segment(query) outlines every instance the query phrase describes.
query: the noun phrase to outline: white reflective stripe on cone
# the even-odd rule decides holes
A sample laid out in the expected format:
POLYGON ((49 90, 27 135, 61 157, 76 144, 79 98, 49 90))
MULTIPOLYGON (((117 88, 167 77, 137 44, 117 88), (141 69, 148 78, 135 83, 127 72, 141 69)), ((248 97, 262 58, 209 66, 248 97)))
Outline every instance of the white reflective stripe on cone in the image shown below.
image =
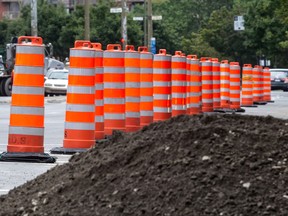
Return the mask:
POLYGON ((104 122, 104 116, 95 116, 95 122, 101 123, 104 122))
POLYGON ((143 88, 152 88, 153 86, 153 82, 140 82, 140 87, 143 88))
POLYGON ((125 83, 123 82, 104 82, 104 89, 125 89, 125 83))
POLYGON ((190 108, 199 108, 200 107, 200 103, 191 103, 190 106, 190 108))
POLYGON ((153 74, 153 68, 152 67, 150 68, 140 68, 140 74, 153 74))
POLYGON ((155 112, 158 113, 171 113, 171 108, 156 107, 153 108, 154 114, 155 112))
POLYGON ((40 67, 24 66, 15 65, 14 70, 14 74, 27 74, 40 75, 44 75, 44 67, 40 67))
POLYGON ((95 90, 103 90, 104 86, 104 84, 100 83, 102 84, 97 83, 96 85, 95 83, 95 90))
POLYGON ((104 104, 104 100, 103 99, 99 100, 101 99, 96 99, 94 104, 97 106, 103 106, 104 104))
POLYGON ((202 77, 203 75, 206 76, 212 76, 212 71, 202 71, 201 75, 202 73, 202 77))
POLYGON ((141 102, 153 102, 153 96, 141 96, 140 99, 141 102))
POLYGON ((213 93, 220 93, 220 89, 213 89, 213 93))
MULTIPOLYGON (((13 86, 12 90, 12 94, 20 94, 37 95, 44 95, 44 87, 33 87, 17 86, 13 86)), ((43 82, 44 84, 44 79, 43 82)))
POLYGON ((104 70, 105 69, 101 66, 102 67, 97 66, 95 69, 95 74, 98 75, 102 75, 104 70))
POLYGON ((125 114, 118 114, 114 113, 112 114, 108 113, 104 113, 104 119, 107 120, 125 120, 125 114))
POLYGON ((102 58, 103 56, 103 51, 101 50, 95 50, 95 56, 93 57, 102 58))
MULTIPOLYGON (((23 45, 17 44, 16 47, 16 55, 17 53, 26 54, 40 54, 44 55, 44 46, 40 45, 41 46, 35 46, 23 45)), ((44 57, 43 59, 43 66, 44 64, 44 57)))
POLYGON ((253 95, 242 95, 242 98, 248 99, 252 99, 253 97, 253 95))
POLYGON ((65 129, 81 130, 95 130, 95 123, 88 123, 72 122, 67 122, 66 120, 65 125, 65 129))
POLYGON ((125 58, 132 59, 139 59, 140 55, 138 52, 131 52, 127 51, 129 52, 125 52, 125 58))
POLYGON ((22 114, 26 115, 24 114, 31 115, 44 115, 44 107, 33 107, 17 106, 11 106, 11 109, 10 114, 22 114))
POLYGON ((202 95, 203 93, 206 94, 212 94, 213 92, 212 88, 211 90, 203 90, 202 88, 202 95))
POLYGON ((93 68, 71 68, 70 66, 69 71, 69 75, 85 76, 94 76, 95 74, 95 69, 93 68))
POLYGON ((70 49, 70 57, 78 57, 91 58, 95 57, 95 50, 83 49, 72 49, 74 48, 70 49))
POLYGON ((221 102, 223 100, 230 100, 230 97, 225 96, 221 96, 220 100, 221 98, 221 102))
POLYGON ((240 82, 230 82, 230 86, 240 86, 240 82))
POLYGON ((154 54, 154 61, 171 61, 171 56, 160 55, 156 54, 155 56, 154 54))
POLYGON ((123 104, 121 105, 125 104, 125 98, 104 98, 104 105, 108 104, 112 105, 113 104, 117 105, 118 104, 123 104))
POLYGON ((171 61, 172 62, 182 63, 186 62, 186 58, 184 57, 172 56, 171 61))
POLYGON ((103 58, 113 58, 111 59, 116 58, 124 58, 124 52, 120 51, 104 51, 103 54, 103 58))
POLYGON ((147 117, 153 116, 153 111, 142 111, 144 110, 140 111, 140 116, 149 116, 147 117))
POLYGON ((147 59, 151 59, 152 61, 153 57, 153 54, 151 53, 145 53, 147 54, 143 53, 140 53, 140 58, 141 60, 144 59, 142 60, 147 59))
POLYGON ((171 69, 166 69, 154 68, 153 70, 153 74, 169 74, 167 75, 171 74, 171 69))
POLYGON ((230 78, 240 78, 240 74, 230 74, 230 78))
POLYGON ((125 82, 125 87, 128 88, 140 88, 140 82, 125 82))
POLYGON ((193 87, 201 86, 201 83, 197 82, 190 82, 190 86, 193 87))
POLYGON ((137 74, 140 73, 140 68, 138 67, 125 67, 125 73, 137 74))
POLYGON ((186 75, 186 69, 172 69, 172 74, 179 75, 186 75))
POLYGON ((67 104, 66 107, 66 111, 79 112, 94 112, 95 110, 95 105, 85 105, 71 104, 67 104))
POLYGON ((126 96, 125 101, 126 99, 126 104, 127 102, 134 103, 139 103, 140 101, 140 97, 126 96))
POLYGON ((170 93, 169 95, 167 94, 154 94, 154 100, 169 100, 170 98, 170 93))
POLYGON ((172 110, 186 110, 186 106, 184 105, 172 105, 172 110))
POLYGON ((186 85, 186 81, 172 81, 172 86, 185 87, 186 85))
POLYGON ((105 66, 103 70, 104 75, 107 74, 111 74, 109 73, 114 74, 125 74, 125 68, 121 67, 107 67, 105 66))
POLYGON ((93 86, 94 87, 86 86, 88 87, 84 86, 86 87, 82 86, 71 86, 71 85, 69 86, 68 84, 67 93, 71 93, 74 94, 72 93, 78 94, 76 93, 81 94, 95 94, 95 87, 93 86))
POLYGON ((211 80, 202 80, 202 84, 211 85, 213 84, 213 81, 211 80))
POLYGON ((185 98, 186 98, 186 93, 172 93, 171 96, 172 94, 172 98, 180 98, 178 99, 182 98, 180 99, 185 98))
POLYGON ((205 103, 213 103, 213 99, 203 99, 202 97, 202 102, 205 103))
POLYGON ((140 112, 126 112, 126 118, 140 118, 140 112))
POLYGON ((19 127, 9 126, 9 134, 14 134, 29 135, 40 136, 44 136, 44 128, 40 128, 26 127, 22 127, 24 126, 19 127))
POLYGON ((240 90, 230 90, 230 94, 240 94, 240 90))
POLYGON ((153 86, 156 87, 170 87, 171 86, 171 82, 159 81, 153 81, 153 86))

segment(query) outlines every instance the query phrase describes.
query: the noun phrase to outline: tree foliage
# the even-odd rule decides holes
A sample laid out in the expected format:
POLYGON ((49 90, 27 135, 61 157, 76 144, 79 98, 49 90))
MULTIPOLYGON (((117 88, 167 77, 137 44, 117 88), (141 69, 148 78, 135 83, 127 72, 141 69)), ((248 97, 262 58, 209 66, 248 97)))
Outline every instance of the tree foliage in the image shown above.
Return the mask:
MULTIPOLYGON (((274 67, 288 67, 288 19, 286 13, 288 5, 288 0, 219 0, 215 1, 207 0, 153 0, 153 15, 162 15, 163 21, 153 21, 154 36, 157 40, 157 49, 165 48, 171 55, 177 50, 181 50, 187 54, 196 54, 200 56, 211 56, 229 60, 255 64, 259 63, 259 59, 264 57, 270 59, 274 67), (236 15, 243 15, 245 19, 245 31, 234 31, 233 24, 236 15)), ((38 30, 39 36, 43 37, 45 43, 52 43, 54 47, 54 55, 63 59, 69 55, 69 48, 73 47, 75 40, 84 38, 84 7, 79 5, 71 14, 67 13, 63 5, 52 5, 43 0, 39 0, 38 5, 38 30)), ((99 0, 97 5, 90 8, 91 34, 91 42, 102 42, 104 50, 109 43, 120 43, 121 35, 121 14, 111 14, 109 9, 115 5, 115 1, 99 0)), ((31 31, 30 7, 24 6, 21 11, 21 17, 16 20, 0 20, 0 40, 2 47, 9 42, 12 36, 29 35, 31 31)), ((128 44, 139 46, 144 44, 144 31, 143 22, 133 21, 132 16, 144 16, 144 6, 138 5, 128 14, 128 44)))

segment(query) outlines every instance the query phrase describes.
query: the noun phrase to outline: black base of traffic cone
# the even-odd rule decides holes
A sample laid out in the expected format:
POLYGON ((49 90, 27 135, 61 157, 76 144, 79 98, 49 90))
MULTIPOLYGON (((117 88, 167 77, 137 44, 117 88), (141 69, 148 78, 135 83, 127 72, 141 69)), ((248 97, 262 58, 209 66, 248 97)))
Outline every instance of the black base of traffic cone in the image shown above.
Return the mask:
POLYGON ((245 109, 240 108, 236 109, 221 108, 217 108, 219 109, 214 109, 214 112, 225 113, 230 113, 241 112, 241 113, 245 112, 245 109))
POLYGON ((253 104, 258 105, 266 105, 267 104, 266 100, 265 102, 253 102, 253 104))
POLYGON ((265 101, 268 103, 272 103, 276 102, 271 100, 269 101, 265 101))
POLYGON ((248 107, 249 109, 249 107, 253 108, 257 108, 259 106, 255 105, 241 105, 241 107, 248 107))
POLYGON ((51 155, 52 154, 65 154, 72 155, 78 153, 86 152, 86 151, 90 149, 86 148, 68 148, 60 147, 56 147, 50 150, 51 155))
POLYGON ((54 163, 56 162, 56 158, 49 155, 50 154, 44 153, 31 153, 27 152, 23 153, 7 152, 2 152, 4 153, 0 154, 0 161, 7 162, 22 162, 41 163, 54 163))

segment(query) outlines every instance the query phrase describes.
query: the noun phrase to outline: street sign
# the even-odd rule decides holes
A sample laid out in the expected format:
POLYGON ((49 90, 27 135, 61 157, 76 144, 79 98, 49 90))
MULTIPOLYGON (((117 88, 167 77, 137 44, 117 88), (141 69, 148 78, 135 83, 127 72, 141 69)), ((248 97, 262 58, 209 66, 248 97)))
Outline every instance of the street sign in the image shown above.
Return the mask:
POLYGON ((152 16, 152 20, 162 20, 162 16, 161 15, 159 16, 152 16))
POLYGON ((156 38, 154 37, 152 37, 150 42, 151 48, 151 52, 154 54, 156 54, 156 38))
POLYGON ((243 16, 234 16, 234 30, 236 31, 240 31, 245 30, 244 24, 244 20, 243 16))
POLYGON ((145 19, 142 17, 133 17, 133 20, 136 21, 143 21, 145 19))
POLYGON ((122 13, 122 8, 110 8, 110 13, 122 13))

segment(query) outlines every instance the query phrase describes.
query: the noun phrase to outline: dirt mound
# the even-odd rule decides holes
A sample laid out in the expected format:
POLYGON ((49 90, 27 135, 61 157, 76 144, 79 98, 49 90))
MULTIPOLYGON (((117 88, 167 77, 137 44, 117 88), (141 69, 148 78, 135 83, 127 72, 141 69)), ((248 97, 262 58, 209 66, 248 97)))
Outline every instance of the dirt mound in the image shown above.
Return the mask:
POLYGON ((208 215, 288 215, 288 169, 287 165, 288 151, 288 122, 270 117, 263 117, 231 115, 212 115, 186 116, 176 117, 164 122, 154 123, 138 132, 133 134, 124 134, 117 132, 106 142, 98 145, 89 151, 72 157, 69 163, 54 168, 35 179, 11 191, 7 195, 0 197, 0 215, 6 216, 13 215, 57 215, 61 216, 78 215, 84 216, 95 215, 107 216, 122 215, 151 215, 156 216, 193 215, 197 216, 208 215))

